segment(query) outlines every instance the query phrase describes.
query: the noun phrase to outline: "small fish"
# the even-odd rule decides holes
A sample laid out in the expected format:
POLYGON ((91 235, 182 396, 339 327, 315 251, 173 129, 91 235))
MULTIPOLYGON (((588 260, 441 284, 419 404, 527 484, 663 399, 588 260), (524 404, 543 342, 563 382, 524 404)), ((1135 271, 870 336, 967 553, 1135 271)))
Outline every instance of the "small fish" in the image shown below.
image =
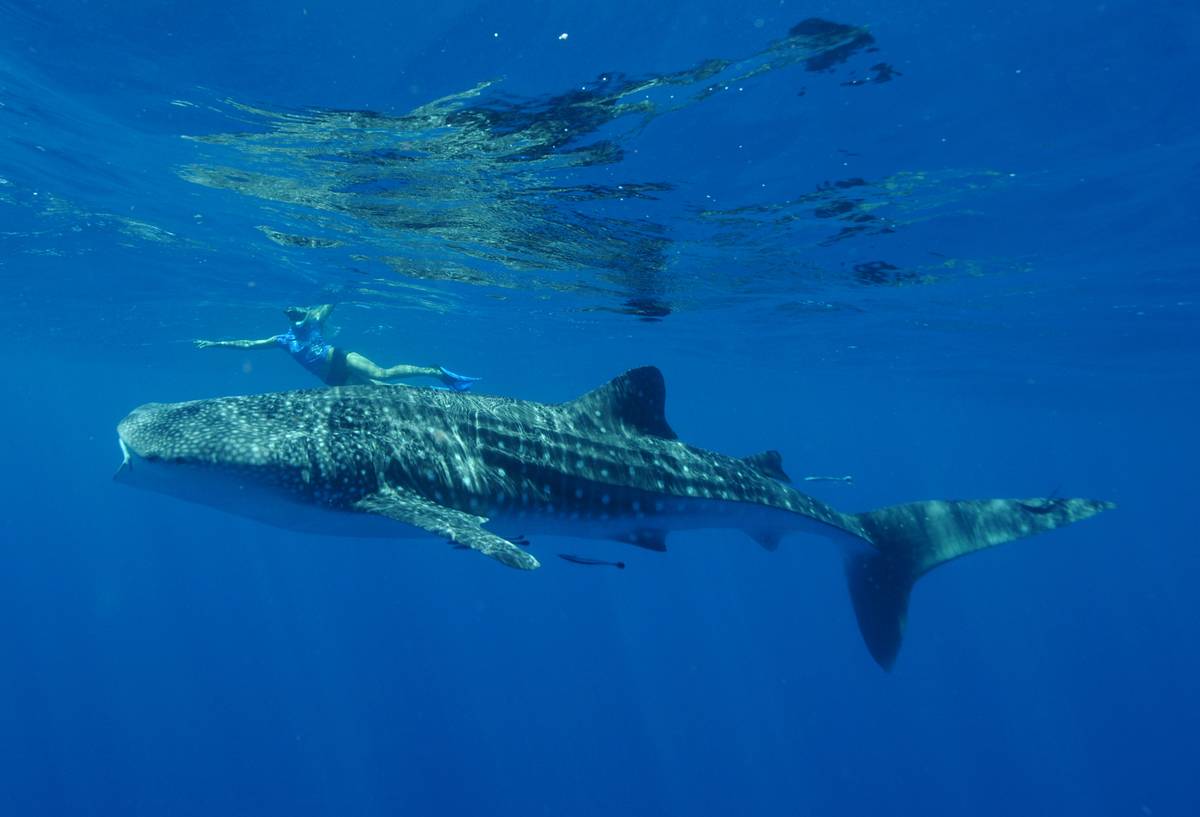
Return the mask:
MULTIPOLYGON (((523 534, 510 539, 514 544, 523 547, 528 547, 532 544, 523 534)), ((447 540, 453 549, 464 550, 470 549, 465 545, 456 543, 452 540, 447 540)))
POLYGON ((559 558, 572 563, 583 565, 608 566, 612 566, 618 569, 624 569, 626 564, 622 561, 616 561, 616 562, 577 556, 570 554, 558 554, 559 558))
POLYGON ((853 475, 837 476, 823 476, 815 475, 813 476, 804 476, 803 481, 807 482, 826 481, 842 482, 848 484, 853 484, 853 475))

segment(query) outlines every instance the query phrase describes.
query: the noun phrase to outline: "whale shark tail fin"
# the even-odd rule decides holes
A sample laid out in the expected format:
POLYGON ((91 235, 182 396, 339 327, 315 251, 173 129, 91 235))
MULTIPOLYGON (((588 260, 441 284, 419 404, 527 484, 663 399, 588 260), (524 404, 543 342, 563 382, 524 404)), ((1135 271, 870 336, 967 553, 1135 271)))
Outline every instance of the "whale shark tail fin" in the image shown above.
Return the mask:
POLYGON ((856 515, 874 548, 862 548, 846 555, 846 572, 851 598, 862 636, 874 660, 886 670, 891 668, 899 651, 903 635, 910 592, 915 581, 934 568, 966 554, 1069 524, 1114 507, 1113 503, 1083 499, 1036 498, 1019 500, 1007 499, 960 501, 930 501, 902 504, 856 515))

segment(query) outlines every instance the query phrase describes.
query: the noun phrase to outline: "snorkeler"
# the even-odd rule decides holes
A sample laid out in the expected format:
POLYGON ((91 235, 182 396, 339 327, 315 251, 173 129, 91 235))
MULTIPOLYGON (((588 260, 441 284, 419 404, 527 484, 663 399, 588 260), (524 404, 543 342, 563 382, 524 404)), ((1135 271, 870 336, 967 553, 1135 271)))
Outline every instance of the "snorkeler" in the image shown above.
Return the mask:
POLYGON ((214 347, 248 349, 284 348, 304 367, 328 385, 333 386, 378 383, 395 378, 405 378, 423 376, 438 379, 448 388, 457 391, 469 389, 474 382, 480 379, 456 374, 442 367, 427 367, 401 364, 387 368, 381 367, 363 355, 338 348, 327 342, 322 334, 325 321, 333 310, 334 304, 326 304, 313 307, 288 307, 283 311, 291 323, 288 332, 262 340, 194 341, 196 348, 201 349, 214 347))

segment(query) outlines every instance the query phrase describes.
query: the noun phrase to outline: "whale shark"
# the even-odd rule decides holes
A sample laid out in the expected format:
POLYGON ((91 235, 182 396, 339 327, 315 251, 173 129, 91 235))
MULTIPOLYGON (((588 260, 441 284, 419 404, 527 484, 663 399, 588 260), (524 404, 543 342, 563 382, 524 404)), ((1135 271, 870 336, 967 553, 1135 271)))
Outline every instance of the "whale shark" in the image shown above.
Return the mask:
POLYGON ((1115 506, 1102 500, 1054 497, 920 501, 856 513, 844 513, 792 487, 776 450, 737 458, 680 442, 665 418, 665 379, 656 367, 635 368, 575 400, 558 404, 401 386, 366 385, 237 396, 137 407, 117 425, 123 459, 116 480, 293 530, 356 536, 432 535, 479 552, 513 569, 532 570, 540 564, 513 533, 609 539, 664 552, 670 532, 694 529, 736 529, 771 551, 789 534, 816 534, 842 547, 851 602, 866 646, 877 664, 890 670, 901 647, 911 590, 918 579, 937 566, 973 552, 1085 519, 1115 506))

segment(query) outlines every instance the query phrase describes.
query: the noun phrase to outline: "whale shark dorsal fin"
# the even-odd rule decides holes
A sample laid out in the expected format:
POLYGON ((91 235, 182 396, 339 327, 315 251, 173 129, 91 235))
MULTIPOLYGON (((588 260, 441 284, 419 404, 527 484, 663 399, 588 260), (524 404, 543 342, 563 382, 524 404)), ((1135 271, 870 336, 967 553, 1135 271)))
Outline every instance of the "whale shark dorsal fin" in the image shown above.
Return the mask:
POLYGON ((619 426, 645 434, 673 440, 678 438, 665 419, 665 383, 661 370, 651 365, 630 370, 602 386, 564 405, 589 423, 608 428, 619 426))
POLYGON ((351 507, 361 512, 378 514, 419 528, 484 554, 508 566, 520 569, 533 569, 540 566, 537 559, 511 542, 482 528, 486 519, 438 504, 411 491, 395 488, 385 488, 354 503, 351 507))
POLYGON ((784 472, 782 464, 782 456, 777 450, 770 450, 743 457, 741 460, 761 473, 771 478, 785 482, 791 482, 791 478, 784 472))

